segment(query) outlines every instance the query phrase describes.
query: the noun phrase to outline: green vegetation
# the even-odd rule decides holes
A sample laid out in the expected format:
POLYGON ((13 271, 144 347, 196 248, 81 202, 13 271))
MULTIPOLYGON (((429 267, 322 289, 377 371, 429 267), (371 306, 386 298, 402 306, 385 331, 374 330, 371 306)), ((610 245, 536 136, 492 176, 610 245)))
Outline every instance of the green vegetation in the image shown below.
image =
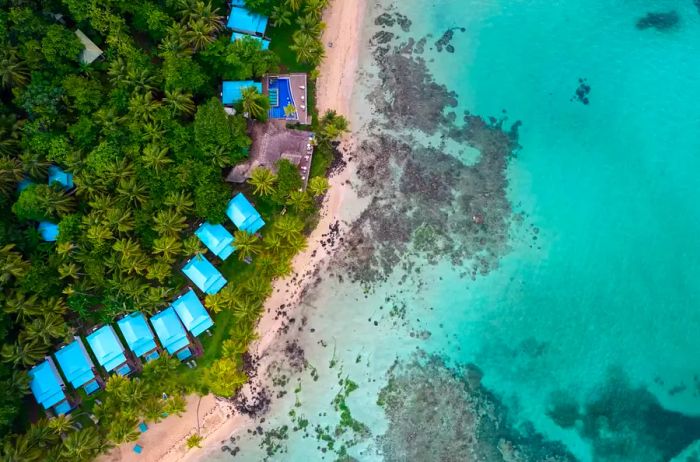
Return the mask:
MULTIPOLYGON (((232 396, 247 379, 243 369, 243 355, 255 336, 255 326, 274 278, 290 274, 292 256, 305 247, 305 237, 316 215, 313 198, 327 189, 321 178, 312 178, 310 192, 302 191, 299 173, 289 162, 280 162, 277 175, 260 171, 245 189, 267 222, 261 237, 236 232, 237 253, 220 267, 230 282, 221 293, 204 301, 216 318, 212 336, 202 338, 204 353, 194 370, 166 358, 147 365, 138 378, 111 377, 105 390, 90 398, 78 392, 83 402, 72 418, 36 419, 43 412, 29 399, 27 370, 62 343, 100 323, 110 323, 123 314, 140 310, 150 315, 166 306, 186 282, 179 270, 184 261, 204 249, 192 232, 197 221, 225 222, 225 205, 235 192, 223 180, 222 171, 245 159, 251 142, 243 112, 264 120, 269 102, 260 93, 246 93, 236 116, 227 115, 217 97, 221 79, 245 80, 283 69, 310 71, 312 89, 315 68, 322 56, 320 16, 325 0, 249 0, 250 7, 273 15, 271 51, 262 50, 259 40, 245 39, 232 43, 224 27, 225 1, 177 0, 85 1, 69 0, 0 0, 0 315, 0 384, 5 392, 0 400, 0 460, 88 461, 114 444, 134 440, 138 420, 154 422, 184 409, 184 393, 195 392, 232 396), (105 51, 103 57, 89 65, 80 61, 83 45, 73 31, 78 28, 105 51), (75 189, 47 184, 48 169, 52 164, 74 174, 75 189), (36 223, 44 219, 59 225, 59 238, 54 244, 41 241, 36 223), (18 185, 23 179, 32 182, 19 193, 18 185)), ((323 176, 330 160, 312 165, 313 176, 323 176)), ((319 137, 321 150, 331 145, 326 129, 319 137)))

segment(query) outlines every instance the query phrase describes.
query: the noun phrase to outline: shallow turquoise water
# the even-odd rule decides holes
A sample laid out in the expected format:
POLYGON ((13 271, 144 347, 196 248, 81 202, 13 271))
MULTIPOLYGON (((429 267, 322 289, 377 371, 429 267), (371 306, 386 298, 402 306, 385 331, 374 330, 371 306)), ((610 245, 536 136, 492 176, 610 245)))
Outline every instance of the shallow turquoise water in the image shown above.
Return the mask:
MULTIPOLYGON (((580 460, 607 460, 575 429, 563 429, 548 416, 554 393, 563 392, 581 408, 609 388, 620 391, 612 406, 620 405, 622 418, 632 389, 648 389, 664 408, 690 416, 700 416, 700 368, 698 364, 700 315, 700 180, 700 14, 691 0, 629 1, 403 0, 397 8, 414 22, 406 37, 432 36, 429 46, 451 27, 457 27, 452 42, 454 54, 426 49, 425 59, 435 80, 458 94, 459 108, 484 117, 507 114, 509 122, 521 121, 518 156, 510 162, 508 198, 523 220, 513 222, 508 251, 497 270, 473 280, 459 277, 457 269, 444 262, 421 272, 424 288, 400 286, 401 271, 368 295, 361 286, 326 278, 306 299, 303 313, 316 332, 298 334, 310 362, 319 370, 319 380, 302 377, 301 409, 321 422, 331 422, 335 415, 329 407, 340 375, 348 375, 361 387, 348 401, 354 416, 380 435, 387 424, 375 403, 387 369, 396 358, 407 358, 418 348, 437 353, 453 364, 474 363, 484 372, 483 383, 506 405, 517 422, 528 421, 549 438, 562 441, 580 460), (636 21, 651 10, 657 12, 676 11, 681 20, 677 27, 664 31, 635 28, 636 21), (405 323, 389 316, 387 298, 407 302, 405 323), (572 101, 581 77, 590 85, 590 104, 572 101), (424 330, 432 335, 420 341, 409 333, 424 330), (331 360, 340 364, 334 368, 326 367, 331 360)), ((321 457, 316 440, 291 435, 286 454, 270 460, 314 460, 321 457)), ((281 424, 295 401, 289 397, 274 404, 268 422, 281 424)), ((382 460, 369 440, 349 451, 360 460, 382 460)), ((654 417, 645 431, 658 437, 669 424, 654 417)), ((367 88, 360 87, 355 97, 361 111, 367 88)), ((371 114, 358 114, 358 123, 371 123, 371 114)), ((369 28, 379 9, 369 8, 369 28)), ((365 55, 363 69, 371 70, 371 56, 365 55)))

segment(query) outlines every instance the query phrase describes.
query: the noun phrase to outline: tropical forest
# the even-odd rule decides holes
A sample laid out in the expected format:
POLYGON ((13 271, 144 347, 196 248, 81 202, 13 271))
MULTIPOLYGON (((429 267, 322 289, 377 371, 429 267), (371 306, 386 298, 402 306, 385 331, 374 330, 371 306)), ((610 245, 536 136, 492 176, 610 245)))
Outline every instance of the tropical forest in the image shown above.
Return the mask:
POLYGON ((269 50, 252 37, 233 41, 226 27, 229 1, 199 0, 0 0, 0 337, 3 343, 0 352, 0 459, 6 461, 88 461, 119 444, 136 440, 139 422, 157 422, 166 415, 184 412, 186 395, 211 393, 230 399, 246 381, 245 357, 274 280, 291 274, 293 256, 306 247, 306 237, 317 223, 319 205, 328 187, 327 174, 334 156, 334 140, 348 127, 344 119, 332 112, 318 116, 310 100, 311 126, 297 127, 315 132, 314 155, 306 189, 297 166, 282 159, 274 170, 258 167, 245 185, 225 182, 226 172, 247 159, 251 146, 249 125, 266 121, 269 99, 254 89, 246 89, 232 109, 221 105, 221 81, 258 81, 265 73, 303 72, 309 75, 309 100, 323 54, 321 16, 327 0, 245 0, 245 8, 269 17, 269 50), (207 251, 193 231, 203 222, 226 225, 234 236, 235 253, 218 267, 229 283, 216 295, 197 294, 215 321, 210 336, 202 337, 203 352, 193 368, 166 354, 144 365, 137 375, 104 374, 104 389, 89 396, 81 390, 74 391, 79 406, 68 415, 49 416, 31 396, 29 370, 72 340, 136 311, 149 316, 167 307, 189 284, 181 270, 186 261, 207 251), (255 206, 267 224, 255 235, 234 228, 226 217, 226 204, 241 191, 255 206), (52 170, 71 176, 70 185, 50 180, 52 170), (55 228, 55 240, 45 240, 40 226, 46 223, 55 228), (84 36, 102 55, 90 62, 84 36))

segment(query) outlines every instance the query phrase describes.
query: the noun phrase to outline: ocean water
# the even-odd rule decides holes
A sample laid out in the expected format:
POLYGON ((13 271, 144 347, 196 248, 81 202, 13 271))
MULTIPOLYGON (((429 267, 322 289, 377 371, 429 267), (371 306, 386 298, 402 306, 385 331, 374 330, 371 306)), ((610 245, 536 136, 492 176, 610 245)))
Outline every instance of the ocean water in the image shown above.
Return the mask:
MULTIPOLYGON (((698 460, 692 445, 700 436, 700 179, 700 6, 691 0, 566 0, 385 0, 370 2, 366 20, 363 57, 354 98, 354 128, 361 145, 349 155, 362 162, 356 189, 373 200, 366 216, 345 224, 344 240, 304 299, 296 322, 262 377, 275 379, 271 407, 257 433, 241 432, 230 446, 241 446, 240 460, 540 460, 629 461, 698 460), (303 350, 304 366, 293 364, 303 350), (358 385, 348 393, 345 378, 358 385)), ((231 460, 225 452, 215 460, 231 460)))

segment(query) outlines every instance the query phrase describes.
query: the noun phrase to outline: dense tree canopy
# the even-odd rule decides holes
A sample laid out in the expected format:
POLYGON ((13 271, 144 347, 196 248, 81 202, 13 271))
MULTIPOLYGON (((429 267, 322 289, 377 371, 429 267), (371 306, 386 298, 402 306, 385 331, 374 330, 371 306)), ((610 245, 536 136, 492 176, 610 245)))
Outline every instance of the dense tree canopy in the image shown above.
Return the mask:
MULTIPOLYGON (((150 314, 166 306, 185 283, 179 269, 186 259, 204 250, 191 232, 200 221, 224 222, 226 204, 234 192, 221 173, 247 157, 250 142, 244 111, 257 119, 266 117, 268 100, 258 94, 247 94, 237 115, 227 115, 218 97, 221 79, 252 79, 280 69, 280 57, 251 38, 232 42, 223 25, 229 2, 213 0, 0 0, 0 307, 0 384, 5 392, 0 402, 0 460, 88 461, 112 443, 132 440, 135 419, 158 420, 163 412, 177 412, 183 405, 178 396, 188 387, 166 387, 174 398, 163 403, 152 380, 175 376, 176 364, 164 361, 145 371, 140 380, 111 379, 95 413, 102 424, 78 431, 69 419, 39 420, 31 424, 18 418, 28 386, 27 370, 61 344, 98 323, 112 323, 117 316, 137 310, 150 314), (90 64, 80 62, 83 46, 74 31, 78 28, 104 51, 102 58, 90 64), (74 188, 48 183, 48 170, 52 164, 73 175, 74 188), (44 242, 36 229, 40 220, 58 224, 58 241, 44 242), (140 404, 129 399, 144 396, 140 404)), ((228 310, 236 321, 222 348, 223 353, 201 375, 194 388, 230 396, 246 379, 240 358, 255 335, 255 324, 272 278, 288 274, 291 257, 305 245, 303 233, 314 208, 295 167, 282 162, 277 176, 262 172, 247 192, 257 200, 271 226, 262 237, 237 233, 237 262, 254 265, 256 279, 206 300, 212 311, 228 310)), ((291 27, 288 43, 303 44, 311 36, 312 54, 299 50, 299 56, 317 64, 322 54, 320 12, 326 0, 249 0, 250 7, 276 17, 280 27, 291 27)))

